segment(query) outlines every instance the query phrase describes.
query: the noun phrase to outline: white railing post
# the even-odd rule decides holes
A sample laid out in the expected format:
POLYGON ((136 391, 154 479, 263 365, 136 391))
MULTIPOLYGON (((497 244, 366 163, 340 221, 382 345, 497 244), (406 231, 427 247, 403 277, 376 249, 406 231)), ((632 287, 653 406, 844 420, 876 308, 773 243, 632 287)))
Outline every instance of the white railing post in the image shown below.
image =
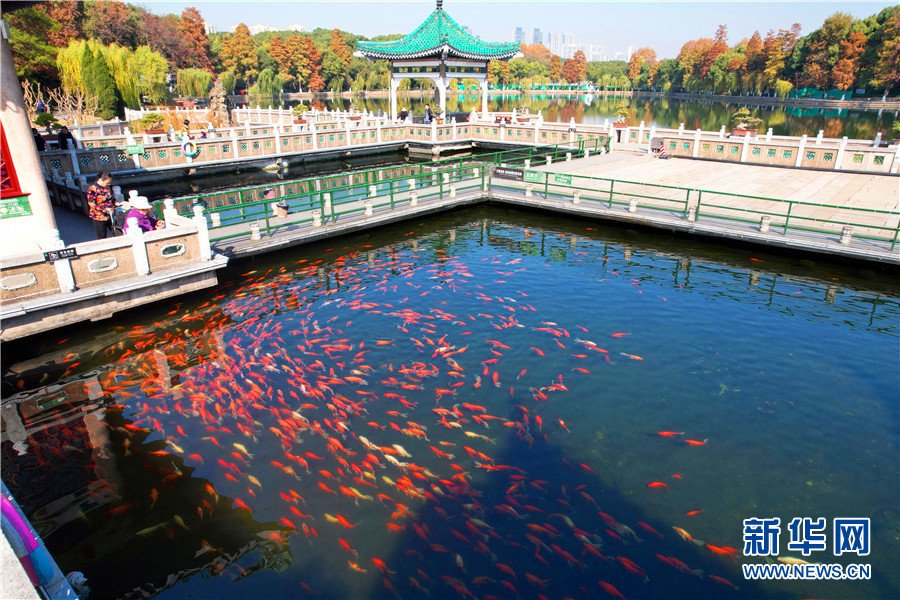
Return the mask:
POLYGON ((694 137, 694 141, 692 151, 692 157, 697 158, 700 150, 700 146, 702 130, 700 129, 696 129, 694 137))
POLYGON ((797 155, 795 162, 795 167, 800 167, 803 159, 803 155, 807 141, 807 134, 802 134, 799 144, 797 155))
POLYGON ((848 142, 848 136, 843 136, 838 150, 835 159, 834 170, 840 170, 848 142))
MULTIPOLYGON (((174 205, 174 199, 168 198, 163 200, 164 207, 163 212, 163 216, 164 220, 168 223, 173 222, 178 216, 178 212, 174 205)), ((134 196, 130 195, 129 200, 133 200, 133 198, 138 194, 133 190, 130 192, 135 192, 134 196)))
POLYGON ((146 248, 146 244, 143 235, 143 231, 138 225, 138 221, 136 217, 129 217, 127 220, 126 235, 131 238, 132 248, 136 271, 138 275, 148 275, 150 272, 149 261, 146 248))
POLYGON ((747 160, 749 149, 749 144, 750 138, 749 134, 744 136, 742 151, 741 150, 740 162, 745 163, 747 160))
POLYGON ((201 260, 208 261, 212 259, 212 251, 210 242, 208 225, 206 219, 203 206, 196 204, 193 208, 193 221, 197 228, 199 251, 200 249, 201 260))

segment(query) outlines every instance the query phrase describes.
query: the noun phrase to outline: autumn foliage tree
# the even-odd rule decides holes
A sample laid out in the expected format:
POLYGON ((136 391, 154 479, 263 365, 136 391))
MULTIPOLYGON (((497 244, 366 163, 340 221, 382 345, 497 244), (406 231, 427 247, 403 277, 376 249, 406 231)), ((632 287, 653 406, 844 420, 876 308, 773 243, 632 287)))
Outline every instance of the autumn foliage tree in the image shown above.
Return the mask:
POLYGON ((325 86, 325 82, 321 75, 321 65, 322 53, 316 47, 312 39, 307 37, 305 41, 306 48, 304 53, 307 60, 309 71, 308 87, 309 91, 316 92, 321 91, 325 86))
POLYGON ((259 63, 252 36, 246 24, 241 23, 236 27, 235 32, 223 40, 221 56, 225 69, 234 71, 236 77, 248 83, 259 74, 259 63))
POLYGON ((561 58, 556 55, 552 55, 550 62, 550 73, 549 77, 552 82, 557 82, 561 80, 563 71, 562 62, 561 58))
POLYGON ((187 61, 191 67, 206 70, 212 72, 212 64, 210 58, 210 49, 208 37, 206 33, 204 21, 199 11, 193 7, 188 7, 182 12, 180 25, 182 30, 186 49, 189 55, 187 61))
POLYGON ((346 44, 343 33, 338 29, 333 29, 331 32, 331 38, 329 44, 329 48, 342 63, 345 71, 349 68, 350 62, 352 55, 350 48, 346 44))

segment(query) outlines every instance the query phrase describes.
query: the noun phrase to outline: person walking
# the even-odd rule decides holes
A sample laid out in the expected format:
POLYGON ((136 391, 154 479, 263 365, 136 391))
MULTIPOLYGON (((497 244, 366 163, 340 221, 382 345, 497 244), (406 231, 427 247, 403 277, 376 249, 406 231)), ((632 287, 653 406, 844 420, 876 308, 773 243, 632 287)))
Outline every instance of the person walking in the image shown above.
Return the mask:
POLYGON ((431 123, 433 118, 433 114, 432 112, 429 104, 425 104, 425 118, 424 122, 425 124, 429 124, 431 123))
POLYGON ((97 239, 103 239, 114 236, 112 216, 117 204, 110 187, 112 179, 110 172, 99 172, 97 181, 87 189, 87 199, 90 217, 93 221, 97 239))

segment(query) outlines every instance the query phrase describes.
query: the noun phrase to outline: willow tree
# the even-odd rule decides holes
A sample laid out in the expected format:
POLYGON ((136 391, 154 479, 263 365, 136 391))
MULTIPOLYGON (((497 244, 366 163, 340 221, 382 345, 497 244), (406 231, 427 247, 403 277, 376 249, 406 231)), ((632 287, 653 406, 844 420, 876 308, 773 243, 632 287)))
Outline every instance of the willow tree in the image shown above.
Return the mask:
POLYGON ((276 74, 274 70, 270 68, 266 68, 261 71, 256 82, 249 88, 248 95, 253 96, 270 97, 281 93, 284 81, 280 75, 276 74))
POLYGON ((139 95, 146 97, 149 102, 160 103, 166 100, 168 92, 165 82, 168 66, 166 59, 159 53, 152 50, 146 45, 137 48, 127 61, 127 67, 135 81, 139 95))
POLYGON ((212 80, 212 74, 205 70, 199 69, 179 69, 176 74, 176 90, 181 96, 188 97, 206 97, 209 91, 212 80))
POLYGON ((236 76, 234 70, 229 69, 219 75, 224 89, 228 94, 233 94, 236 84, 236 76))
POLYGON ((140 97, 135 76, 128 68, 128 62, 133 53, 130 49, 113 44, 103 47, 98 45, 97 51, 103 54, 120 99, 123 105, 135 109, 140 107, 140 97))

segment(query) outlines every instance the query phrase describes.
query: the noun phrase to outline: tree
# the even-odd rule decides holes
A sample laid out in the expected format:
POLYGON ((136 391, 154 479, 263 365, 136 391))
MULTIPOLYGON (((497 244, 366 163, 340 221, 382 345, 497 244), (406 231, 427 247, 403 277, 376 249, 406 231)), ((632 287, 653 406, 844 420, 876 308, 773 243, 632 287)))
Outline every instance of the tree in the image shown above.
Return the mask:
POLYGON ((549 75, 551 82, 557 82, 561 80, 562 74, 562 61, 560 57, 556 55, 552 55, 550 62, 550 71, 549 75))
POLYGON ((770 31, 763 43, 763 49, 766 58, 765 67, 763 71, 763 83, 768 86, 774 83, 784 69, 787 58, 791 53, 797 41, 800 30, 800 23, 795 23, 790 30, 780 29, 777 35, 770 31))
POLYGON ((293 63, 291 70, 295 75, 298 88, 308 87, 312 70, 308 53, 308 43, 311 43, 310 38, 304 38, 296 34, 287 39, 286 45, 292 49, 292 59, 293 63))
POLYGON ((840 58, 835 66, 833 73, 833 78, 834 84, 837 89, 844 90, 850 89, 856 81, 856 75, 861 56, 865 46, 867 37, 858 31, 852 31, 845 40, 840 41, 840 58))
POLYGON ((564 78, 568 83, 573 84, 578 81, 578 67, 574 59, 566 59, 563 64, 562 69, 562 74, 564 78))
POLYGON ((186 61, 190 66, 212 72, 212 64, 210 58, 210 47, 204 21, 198 10, 193 7, 188 7, 182 12, 180 25, 183 32, 184 44, 190 56, 186 61))
POLYGON ((133 7, 117 1, 109 0, 86 2, 84 6, 85 19, 84 24, 84 32, 91 38, 96 39, 105 44, 115 43, 119 45, 131 48, 135 46, 139 36, 139 25, 137 15, 133 7))
POLYGON ((294 47, 290 45, 282 37, 276 37, 271 40, 269 53, 276 63, 276 69, 277 73, 285 83, 289 85, 296 81, 296 64, 294 56, 294 47))
POLYGON ((825 89, 832 87, 832 72, 839 58, 840 42, 848 34, 854 18, 848 14, 838 12, 828 17, 820 28, 804 38, 800 55, 797 60, 800 64, 799 82, 804 86, 825 89))
POLYGON ((587 65, 586 58, 582 50, 578 50, 573 57, 576 69, 576 82, 581 82, 586 79, 587 65))
POLYGON ((315 44, 311 38, 305 38, 306 47, 304 52, 309 68, 308 90, 312 92, 318 92, 325 88, 325 82, 321 75, 321 65, 322 53, 316 48, 315 44))
POLYGON ((58 26, 42 11, 35 8, 23 8, 8 14, 4 13, 4 17, 9 20, 10 30, 10 46, 16 67, 17 76, 39 80, 46 84, 54 83, 58 75, 55 63, 56 48, 45 41, 47 32, 58 30, 58 26))
POLYGON ((266 68, 261 71, 257 80, 250 88, 248 93, 252 96, 272 98, 274 96, 281 93, 283 83, 283 79, 270 68, 266 68))
POLYGON ((205 97, 209 94, 210 85, 212 81, 212 74, 207 71, 200 69, 179 69, 176 74, 176 90, 179 95, 186 97, 205 97))
MULTIPOLYGON (((331 37, 328 48, 341 63, 342 67, 342 74, 346 74, 348 71, 352 54, 344 39, 344 36, 338 28, 331 31, 331 37)), ((323 59, 323 69, 324 67, 324 57, 323 59)))
POLYGON ((158 16, 151 13, 144 13, 141 21, 143 38, 151 49, 161 54, 176 68, 184 68, 192 66, 192 49, 186 44, 179 20, 175 15, 158 16))
POLYGON ((92 57, 91 72, 91 84, 98 100, 98 109, 96 115, 99 118, 105 120, 112 119, 119 111, 119 97, 115 82, 111 74, 105 57, 102 52, 98 52, 92 57))
POLYGON ((80 7, 82 3, 62 0, 56 0, 35 5, 36 9, 42 10, 57 26, 44 31, 47 43, 58 48, 67 46, 69 42, 82 34, 82 27, 83 15, 80 7))
POLYGON ((884 10, 879 15, 879 19, 884 15, 885 19, 881 28, 881 42, 880 47, 877 51, 877 60, 872 70, 873 74, 871 81, 873 85, 883 88, 887 93, 893 86, 900 85, 900 45, 900 7, 896 6, 884 10))
POLYGON ((127 69, 135 81, 139 95, 146 98, 149 102, 160 103, 164 101, 168 91, 165 84, 165 80, 168 68, 167 62, 163 56, 151 50, 149 46, 144 45, 137 48, 127 62, 127 69))
POLYGON ((220 74, 219 80, 221 81, 223 88, 228 94, 233 94, 235 89, 236 79, 235 74, 233 70, 229 70, 220 74))
POLYGON ((635 79, 638 75, 640 73, 641 65, 643 61, 642 57, 635 53, 631 57, 628 62, 627 74, 630 79, 635 79))
POLYGON ((728 51, 727 38, 727 27, 724 25, 719 25, 712 43, 708 48, 702 57, 700 63, 700 72, 699 74, 701 78, 706 78, 709 71, 716 59, 728 51))
POLYGON ((332 91, 337 92, 343 91, 346 71, 343 62, 335 53, 328 49, 322 55, 321 66, 322 64, 322 75, 327 85, 332 91))
POLYGON ((233 70, 237 79, 247 82, 258 74, 258 60, 253 39, 247 26, 242 22, 236 28, 234 33, 224 38, 222 49, 222 61, 226 70, 233 70))

